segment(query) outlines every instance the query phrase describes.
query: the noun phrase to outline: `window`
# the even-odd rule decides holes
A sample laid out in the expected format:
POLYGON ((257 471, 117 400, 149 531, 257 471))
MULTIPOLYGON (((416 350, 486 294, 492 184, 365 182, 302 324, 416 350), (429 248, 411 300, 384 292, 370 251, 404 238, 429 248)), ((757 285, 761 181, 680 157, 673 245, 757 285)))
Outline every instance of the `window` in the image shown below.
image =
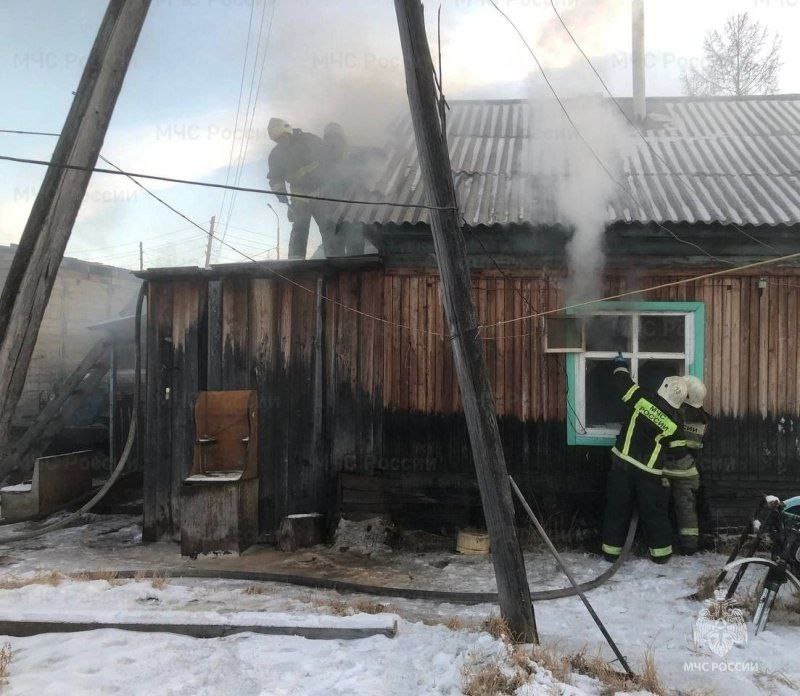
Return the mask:
POLYGON ((612 384, 613 360, 620 351, 629 362, 633 379, 644 388, 655 392, 666 376, 691 374, 702 378, 704 310, 703 304, 692 302, 660 303, 603 303, 589 316, 584 317, 585 350, 567 355, 568 389, 568 443, 576 445, 611 445, 619 431, 623 413, 621 401, 612 384))
POLYGON ((559 353, 582 352, 585 348, 585 332, 582 318, 573 316, 550 316, 545 318, 545 344, 544 349, 546 353, 559 353))

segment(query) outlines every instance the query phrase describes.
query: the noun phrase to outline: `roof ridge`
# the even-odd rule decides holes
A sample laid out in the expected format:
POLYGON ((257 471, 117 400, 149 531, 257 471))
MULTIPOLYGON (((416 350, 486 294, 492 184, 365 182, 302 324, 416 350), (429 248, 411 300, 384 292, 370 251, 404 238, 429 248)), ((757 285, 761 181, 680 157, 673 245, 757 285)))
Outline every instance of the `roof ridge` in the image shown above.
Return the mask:
MULTIPOLYGON (((800 93, 782 93, 769 95, 744 95, 740 96, 724 95, 696 96, 678 95, 672 96, 660 95, 647 97, 647 102, 681 102, 685 103, 702 102, 740 102, 763 101, 795 101, 800 100, 800 93)), ((528 98, 487 98, 465 99, 448 99, 448 103, 452 105, 483 105, 522 104, 532 100, 528 98)), ((610 100, 608 96, 594 93, 575 97, 564 97, 565 101, 597 96, 605 100, 610 100)), ((617 101, 628 102, 632 100, 631 96, 614 97, 617 101)), ((543 100, 548 98, 543 96, 543 100)))

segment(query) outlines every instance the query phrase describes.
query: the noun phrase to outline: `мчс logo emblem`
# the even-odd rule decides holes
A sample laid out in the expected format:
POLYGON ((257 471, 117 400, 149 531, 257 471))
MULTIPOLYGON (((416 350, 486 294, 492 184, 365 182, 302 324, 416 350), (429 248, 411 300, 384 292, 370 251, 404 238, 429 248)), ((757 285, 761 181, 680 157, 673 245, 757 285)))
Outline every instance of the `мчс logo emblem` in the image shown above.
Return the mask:
POLYGON ((706 601, 697 619, 693 634, 695 647, 706 647, 719 657, 724 657, 736 645, 746 645, 748 638, 748 634, 746 622, 743 612, 734 606, 734 600, 726 599, 724 591, 715 592, 715 598, 706 601))

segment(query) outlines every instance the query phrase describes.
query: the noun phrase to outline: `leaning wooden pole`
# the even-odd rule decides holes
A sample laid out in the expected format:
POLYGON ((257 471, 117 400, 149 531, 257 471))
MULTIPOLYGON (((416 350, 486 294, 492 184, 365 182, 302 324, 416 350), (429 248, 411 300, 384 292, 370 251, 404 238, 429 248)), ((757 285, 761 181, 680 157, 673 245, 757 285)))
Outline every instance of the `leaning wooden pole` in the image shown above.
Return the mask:
POLYGON ((538 638, 522 551, 517 537, 512 496, 496 416, 496 411, 472 298, 465 244, 454 205, 456 200, 446 139, 440 122, 433 67, 425 31, 423 6, 419 0, 394 0, 403 52, 407 89, 419 160, 429 204, 440 209, 430 211, 434 244, 442 285, 442 299, 452 338, 452 343, 462 402, 467 423, 487 527, 490 537, 501 612, 514 636, 523 642, 537 642, 538 638))
MULTIPOLYGON (((119 93, 150 4, 150 0, 110 0, 51 161, 24 230, 0 299, 0 460, 7 448, 12 416, 21 395, 41 323, 67 243, 91 177, 91 172, 63 169, 56 165, 70 164, 90 168, 95 166, 119 93)), ((4 463, 0 461, 0 481, 7 472, 4 463)))

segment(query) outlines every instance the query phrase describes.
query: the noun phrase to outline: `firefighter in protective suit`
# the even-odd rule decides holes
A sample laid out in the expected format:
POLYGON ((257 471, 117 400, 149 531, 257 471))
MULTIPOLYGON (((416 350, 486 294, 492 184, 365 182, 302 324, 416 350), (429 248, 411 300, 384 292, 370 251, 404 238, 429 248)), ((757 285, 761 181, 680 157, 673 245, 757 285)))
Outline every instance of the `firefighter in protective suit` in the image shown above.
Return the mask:
POLYGON ((678 410, 686 398, 687 386, 683 377, 666 377, 656 394, 649 393, 632 380, 626 361, 620 353, 616 359, 613 379, 621 399, 626 408, 622 426, 612 451, 612 462, 608 477, 606 501, 602 538, 602 552, 607 560, 614 561, 620 556, 634 507, 638 510, 652 561, 660 563, 668 561, 672 553, 672 527, 669 517, 669 485, 662 475, 662 464, 670 442, 683 437, 681 418, 678 410))
POLYGON ((687 385, 687 398, 680 411, 683 421, 683 437, 671 443, 670 452, 663 468, 663 475, 670 485, 677 527, 680 548, 687 556, 695 553, 699 549, 698 492, 700 488, 700 475, 698 464, 705 437, 708 429, 709 417, 702 406, 706 396, 706 387, 700 379, 693 376, 685 377, 687 385))
POLYGON ((305 198, 288 198, 286 184, 290 185, 290 194, 325 195, 329 179, 328 148, 318 136, 293 128, 284 119, 272 118, 268 124, 268 135, 276 144, 270 153, 268 180, 271 189, 279 192, 278 200, 289 205, 288 217, 292 224, 288 255, 289 259, 305 259, 310 225, 312 216, 318 224, 327 256, 340 255, 333 246, 335 241, 329 220, 332 204, 305 198))

